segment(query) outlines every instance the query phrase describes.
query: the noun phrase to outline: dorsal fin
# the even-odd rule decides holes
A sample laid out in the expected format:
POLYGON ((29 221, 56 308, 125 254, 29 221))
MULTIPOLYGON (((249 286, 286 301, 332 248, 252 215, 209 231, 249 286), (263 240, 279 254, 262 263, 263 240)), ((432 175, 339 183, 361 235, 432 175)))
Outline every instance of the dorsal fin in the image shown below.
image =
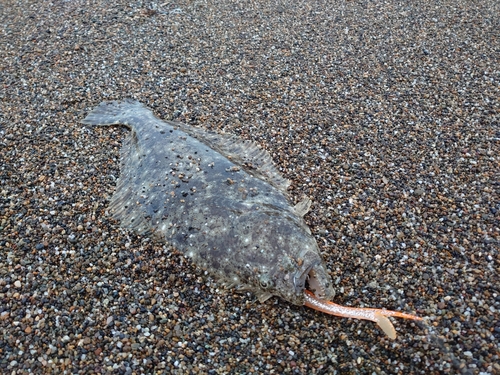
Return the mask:
POLYGON ((211 148, 217 151, 226 157, 236 165, 255 177, 267 182, 277 188, 286 195, 287 189, 290 184, 290 182, 282 176, 275 166, 269 153, 261 148, 257 143, 250 141, 244 141, 234 135, 216 133, 181 123, 170 123, 175 126, 180 130, 201 141, 211 148))

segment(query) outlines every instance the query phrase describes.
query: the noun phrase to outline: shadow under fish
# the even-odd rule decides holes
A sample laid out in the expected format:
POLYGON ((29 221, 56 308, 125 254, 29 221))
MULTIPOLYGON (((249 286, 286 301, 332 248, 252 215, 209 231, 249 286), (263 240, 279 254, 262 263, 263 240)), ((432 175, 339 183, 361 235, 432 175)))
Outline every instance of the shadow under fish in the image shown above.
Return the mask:
POLYGON ((303 218, 312 203, 307 198, 293 207, 287 194, 289 182, 280 175, 268 154, 252 142, 241 140, 235 136, 216 133, 184 124, 159 120, 152 111, 137 101, 128 99, 123 101, 103 102, 83 119, 82 124, 103 126, 123 124, 131 130, 121 150, 121 173, 109 207, 114 217, 122 226, 143 235, 150 234, 180 250, 197 265, 206 270, 224 286, 254 292, 262 303, 272 296, 278 296, 296 305, 304 305, 332 315, 375 321, 389 337, 396 338, 396 332, 388 316, 422 320, 417 316, 388 310, 345 307, 330 302, 335 293, 317 244, 303 218))

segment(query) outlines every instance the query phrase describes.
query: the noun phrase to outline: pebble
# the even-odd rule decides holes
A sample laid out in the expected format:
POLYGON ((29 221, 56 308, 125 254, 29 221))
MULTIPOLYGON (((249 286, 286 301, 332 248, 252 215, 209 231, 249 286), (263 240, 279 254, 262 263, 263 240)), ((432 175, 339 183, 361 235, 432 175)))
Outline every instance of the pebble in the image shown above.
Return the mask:
POLYGON ((500 295, 499 232, 500 78, 498 72, 498 6, 496 1, 328 2, 240 1, 166 2, 92 1, 39 2, 5 2, 0 17, 2 67, 0 98, 0 312, 0 373, 284 373, 497 374, 500 370, 500 295), (337 289, 336 303, 395 309, 426 316, 426 324, 395 320, 398 338, 390 342, 372 323, 335 318, 273 298, 262 305, 251 295, 221 288, 173 249, 119 229, 106 210, 119 174, 119 154, 126 128, 87 128, 77 123, 100 101, 133 97, 151 107, 159 117, 238 135, 267 149, 286 178, 291 180, 290 194, 296 202, 306 194, 315 201, 306 219, 318 241, 337 289))

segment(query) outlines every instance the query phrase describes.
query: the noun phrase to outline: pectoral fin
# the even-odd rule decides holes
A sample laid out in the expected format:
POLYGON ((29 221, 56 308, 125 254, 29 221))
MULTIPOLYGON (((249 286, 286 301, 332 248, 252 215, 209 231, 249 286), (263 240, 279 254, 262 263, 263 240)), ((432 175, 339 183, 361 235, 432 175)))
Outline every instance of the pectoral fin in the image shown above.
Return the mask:
POLYGON ((294 210, 296 213, 298 215, 302 217, 308 212, 312 204, 312 200, 307 197, 304 197, 301 201, 294 206, 294 210))

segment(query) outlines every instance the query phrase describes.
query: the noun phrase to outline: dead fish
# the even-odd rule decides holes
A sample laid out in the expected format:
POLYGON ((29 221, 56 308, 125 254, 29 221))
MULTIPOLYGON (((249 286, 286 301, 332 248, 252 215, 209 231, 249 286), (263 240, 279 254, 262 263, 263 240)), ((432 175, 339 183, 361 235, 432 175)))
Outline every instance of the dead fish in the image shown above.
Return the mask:
POLYGON ((160 120, 146 107, 136 100, 129 100, 104 102, 89 113, 82 124, 103 126, 122 124, 131 130, 121 150, 121 174, 109 206, 114 218, 120 221, 122 227, 130 229, 142 235, 151 235, 180 250, 197 265, 208 272, 223 285, 253 292, 262 303, 272 296, 278 296, 291 303, 306 306, 334 315, 375 321, 390 337, 395 338, 395 331, 387 315, 418 320, 417 316, 384 310, 343 307, 329 302, 335 293, 317 244, 303 218, 312 202, 307 198, 296 205, 291 205, 287 190, 289 182, 280 175, 268 154, 252 142, 241 140, 235 136, 212 132, 180 123, 160 120))

